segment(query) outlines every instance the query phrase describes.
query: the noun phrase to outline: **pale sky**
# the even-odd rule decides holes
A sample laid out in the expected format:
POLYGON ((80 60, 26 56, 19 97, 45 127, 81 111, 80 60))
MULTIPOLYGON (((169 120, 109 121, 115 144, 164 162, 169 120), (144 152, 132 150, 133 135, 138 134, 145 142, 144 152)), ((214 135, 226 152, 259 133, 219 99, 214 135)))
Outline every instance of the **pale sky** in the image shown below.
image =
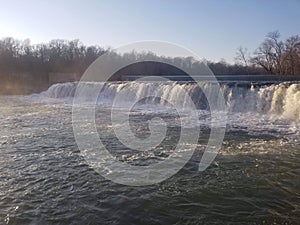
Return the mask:
POLYGON ((185 46, 205 58, 216 61, 223 58, 232 63, 236 50, 240 46, 247 47, 251 52, 262 42, 266 34, 271 31, 279 30, 283 38, 300 33, 300 0, 197 0, 104 0, 94 1, 58 0, 45 1, 31 0, 26 1, 8 0, 1 1, 0 14, 0 38, 11 36, 18 39, 30 39, 32 43, 46 42, 52 39, 79 39, 86 45, 97 44, 104 47, 115 47, 132 42, 146 40, 161 40, 185 46))

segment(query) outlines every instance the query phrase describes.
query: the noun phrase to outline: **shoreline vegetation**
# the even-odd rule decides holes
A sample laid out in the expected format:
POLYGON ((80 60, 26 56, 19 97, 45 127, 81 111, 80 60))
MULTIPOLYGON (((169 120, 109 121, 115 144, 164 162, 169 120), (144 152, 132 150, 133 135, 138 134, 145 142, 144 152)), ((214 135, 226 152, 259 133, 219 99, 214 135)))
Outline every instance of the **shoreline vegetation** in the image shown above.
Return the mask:
MULTIPOLYGON (((0 94, 28 94, 45 90, 54 83, 59 82, 75 81, 80 79, 80 77, 89 65, 102 54, 107 53, 115 60, 127 61, 133 57, 137 59, 148 61, 123 69, 113 76, 113 80, 119 80, 122 75, 183 75, 182 71, 172 66, 167 65, 163 63, 154 63, 158 59, 164 58, 165 62, 170 62, 174 65, 181 65, 181 68, 188 68, 188 70, 196 72, 199 67, 199 62, 195 61, 192 57, 170 57, 158 56, 150 52, 144 53, 133 52, 121 55, 118 54, 111 49, 98 46, 86 46, 78 40, 53 40, 47 43, 31 45, 29 39, 21 41, 9 37, 0 40, 0 75, 1 79, 0 90, 0 94)), ((216 62, 207 61, 206 63, 215 75, 264 75, 268 74, 285 76, 300 75, 300 35, 295 35, 290 37, 285 40, 281 40, 278 30, 267 34, 265 39, 252 54, 245 47, 239 47, 237 50, 234 64, 230 64, 223 60, 216 62)))

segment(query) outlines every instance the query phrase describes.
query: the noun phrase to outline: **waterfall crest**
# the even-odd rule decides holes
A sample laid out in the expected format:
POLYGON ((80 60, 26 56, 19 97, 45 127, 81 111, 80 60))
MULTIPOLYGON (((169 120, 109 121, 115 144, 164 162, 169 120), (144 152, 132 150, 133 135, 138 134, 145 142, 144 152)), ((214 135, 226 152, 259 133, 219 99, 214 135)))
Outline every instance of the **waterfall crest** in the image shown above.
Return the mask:
MULTIPOLYGON (((180 84, 176 82, 166 82, 162 83, 156 82, 110 82, 106 83, 92 82, 83 83, 85 88, 95 88, 100 91, 97 104, 111 104, 116 95, 121 95, 122 102, 125 104, 129 102, 139 102, 139 104, 154 104, 165 105, 168 101, 177 103, 184 108, 188 107, 185 91, 190 95, 197 108, 202 109, 209 109, 205 95, 203 94, 203 90, 211 95, 211 97, 217 101, 217 96, 214 92, 213 83, 206 83, 198 84, 192 83, 180 84), (155 97, 142 100, 146 96, 151 95, 155 97)), ((236 85, 232 85, 224 84, 220 85, 229 111, 234 112, 255 112, 263 114, 268 114, 277 115, 287 119, 296 120, 300 120, 300 83, 281 83, 277 84, 260 86, 243 87, 236 85)), ((77 83, 60 83, 52 85, 47 91, 39 94, 47 98, 54 98, 58 99, 73 98, 77 87, 77 83)), ((89 102, 89 96, 87 95, 84 100, 89 102)))

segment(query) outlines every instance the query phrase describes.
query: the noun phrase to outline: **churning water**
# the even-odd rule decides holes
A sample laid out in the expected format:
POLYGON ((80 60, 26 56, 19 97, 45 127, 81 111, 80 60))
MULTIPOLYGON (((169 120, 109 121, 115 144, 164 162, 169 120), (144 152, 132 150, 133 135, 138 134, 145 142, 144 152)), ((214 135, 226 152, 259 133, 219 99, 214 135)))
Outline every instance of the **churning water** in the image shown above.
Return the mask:
MULTIPOLYGON (((182 90, 186 90, 196 104, 199 117, 201 133, 195 154, 182 170, 170 178, 158 184, 141 187, 133 187, 116 184, 103 178, 89 166, 81 155, 74 138, 72 127, 72 103, 77 83, 55 84, 43 93, 26 96, 0 96, 0 152, 0 224, 184 224, 299 224, 300 212, 300 131, 300 83, 283 83, 275 85, 246 87, 237 85, 221 85, 228 111, 227 130, 222 148, 212 165, 202 173, 198 172, 197 167, 208 139, 210 117, 209 106, 202 90, 206 89, 214 99, 213 84, 179 84, 175 82, 157 83, 127 82, 113 83, 86 83, 87 86, 98 86, 102 90, 97 100, 96 125, 102 139, 118 159, 133 165, 144 165, 154 163, 168 157, 177 142, 179 131, 178 115, 167 102, 172 101, 181 106, 188 119, 189 108, 182 90), (160 117, 168 123, 167 137, 155 151, 135 152, 123 146, 115 137, 111 123, 109 107, 117 94, 123 96, 119 106, 138 101, 130 115, 132 128, 141 139, 150 132, 145 123, 151 118, 160 117), (142 99, 150 93, 156 97, 142 99)), ((90 102, 87 95, 83 102, 90 102)))

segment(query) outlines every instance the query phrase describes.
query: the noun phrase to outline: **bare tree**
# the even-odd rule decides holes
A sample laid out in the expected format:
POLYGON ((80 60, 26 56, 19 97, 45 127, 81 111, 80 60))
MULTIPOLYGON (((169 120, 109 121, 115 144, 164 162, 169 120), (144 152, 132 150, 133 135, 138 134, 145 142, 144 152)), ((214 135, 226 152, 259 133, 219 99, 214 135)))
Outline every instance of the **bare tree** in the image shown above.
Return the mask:
POLYGON ((285 48, 286 50, 284 54, 283 53, 284 69, 287 74, 295 75, 298 74, 299 76, 300 72, 300 36, 298 35, 294 36, 293 36, 287 39, 285 43, 285 48))
POLYGON ((250 57, 248 51, 248 49, 247 48, 243 48, 241 45, 240 47, 238 47, 236 54, 235 60, 236 64, 240 64, 247 67, 249 66, 250 57))
POLYGON ((268 72, 272 74, 281 74, 283 73, 282 68, 282 54, 284 50, 284 44, 281 40, 280 42, 279 39, 280 35, 278 31, 274 31, 269 33, 264 41, 254 53, 254 55, 251 59, 252 62, 257 65, 262 67, 263 68, 268 72))
POLYGON ((298 35, 290 37, 284 42, 279 40, 280 36, 279 32, 275 31, 268 34, 264 41, 254 53, 254 56, 250 59, 254 64, 259 66, 263 68, 268 72, 272 74, 291 75, 300 74, 300 38, 298 35))

